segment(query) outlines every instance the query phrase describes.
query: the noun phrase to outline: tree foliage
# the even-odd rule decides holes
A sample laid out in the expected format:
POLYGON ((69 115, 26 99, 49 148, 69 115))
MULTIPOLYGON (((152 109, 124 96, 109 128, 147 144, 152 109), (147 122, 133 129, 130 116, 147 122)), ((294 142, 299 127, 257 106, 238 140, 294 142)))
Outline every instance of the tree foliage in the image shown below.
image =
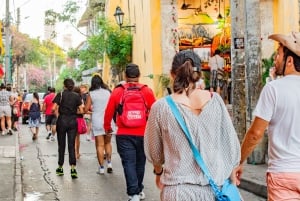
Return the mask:
POLYGON ((103 58, 103 54, 106 53, 109 59, 113 69, 119 74, 123 71, 127 63, 131 62, 132 48, 132 36, 129 32, 125 30, 121 30, 106 19, 107 18, 102 17, 98 19, 99 30, 97 34, 90 37, 88 41, 88 50, 98 58, 103 58))

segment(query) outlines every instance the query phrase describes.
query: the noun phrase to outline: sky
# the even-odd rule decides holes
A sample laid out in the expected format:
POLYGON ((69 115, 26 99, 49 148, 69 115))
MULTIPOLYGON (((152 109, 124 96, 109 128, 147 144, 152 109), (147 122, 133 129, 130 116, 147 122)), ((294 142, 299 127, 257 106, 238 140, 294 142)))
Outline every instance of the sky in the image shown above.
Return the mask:
MULTIPOLYGON (((16 24, 17 18, 17 8, 20 8, 20 20, 19 31, 30 35, 30 37, 35 38, 39 37, 44 40, 44 12, 49 9, 52 9, 57 12, 61 12, 63 10, 63 6, 68 0, 9 0, 9 6, 12 19, 11 18, 12 23, 16 24)), ((56 43, 61 46, 63 45, 62 40, 63 35, 68 33, 72 35, 72 44, 73 48, 79 45, 86 38, 79 33, 68 23, 61 23, 57 25, 57 30, 58 35, 56 43)), ((6 0, 0 0, 0 19, 4 19, 5 17, 6 4, 6 0)), ((81 7, 80 11, 77 17, 79 21, 81 15, 85 9, 85 4, 86 0, 77 0, 77 1, 81 7)))

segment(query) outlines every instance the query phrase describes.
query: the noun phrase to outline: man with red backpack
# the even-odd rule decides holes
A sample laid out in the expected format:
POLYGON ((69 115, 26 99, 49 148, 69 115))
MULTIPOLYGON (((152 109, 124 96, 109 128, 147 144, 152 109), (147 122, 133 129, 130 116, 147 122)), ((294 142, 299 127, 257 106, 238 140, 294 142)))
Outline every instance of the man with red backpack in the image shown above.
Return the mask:
POLYGON ((116 124, 118 128, 116 134, 116 138, 117 150, 121 159, 126 181, 127 189, 127 193, 129 196, 129 200, 134 201, 138 201, 145 198, 143 182, 146 159, 144 151, 144 135, 147 118, 150 109, 155 100, 153 92, 149 87, 140 83, 139 82, 140 73, 139 68, 136 64, 127 64, 125 71, 125 77, 126 83, 118 85, 112 92, 105 111, 104 120, 104 128, 107 134, 112 134, 111 122, 115 112, 117 110, 116 119, 116 124))

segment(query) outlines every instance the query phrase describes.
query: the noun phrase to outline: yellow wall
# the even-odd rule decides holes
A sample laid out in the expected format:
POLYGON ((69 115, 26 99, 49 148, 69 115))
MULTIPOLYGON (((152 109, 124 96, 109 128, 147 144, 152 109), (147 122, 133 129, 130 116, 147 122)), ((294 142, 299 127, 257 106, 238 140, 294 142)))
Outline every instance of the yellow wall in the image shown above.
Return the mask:
POLYGON ((133 49, 132 62, 140 66, 141 74, 140 82, 145 83, 155 91, 154 80, 149 78, 149 75, 159 75, 162 73, 162 69, 161 36, 160 0, 137 0, 133 1, 121 0, 116 1, 109 1, 106 9, 107 16, 111 21, 116 22, 113 15, 117 6, 120 6, 124 14, 124 22, 123 26, 130 25, 136 25, 136 29, 131 29, 131 33, 133 34, 133 49))
POLYGON ((273 11, 274 17, 274 33, 278 33, 287 34, 293 31, 299 31, 299 11, 298 0, 274 0, 274 7, 273 5, 274 13, 273 11))

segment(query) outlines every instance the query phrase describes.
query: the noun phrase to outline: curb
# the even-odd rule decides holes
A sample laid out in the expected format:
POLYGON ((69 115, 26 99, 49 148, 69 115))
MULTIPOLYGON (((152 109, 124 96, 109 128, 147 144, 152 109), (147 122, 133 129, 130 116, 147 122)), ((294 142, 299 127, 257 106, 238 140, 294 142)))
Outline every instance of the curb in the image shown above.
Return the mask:
POLYGON ((242 178, 240 183, 239 188, 241 188, 247 191, 255 194, 264 198, 267 198, 267 188, 265 184, 260 184, 251 180, 246 178, 242 178))
POLYGON ((23 201, 23 192, 22 181, 21 162, 20 158, 19 141, 19 133, 18 131, 15 135, 16 140, 15 141, 15 176, 15 193, 14 198, 15 196, 15 201, 23 201))

